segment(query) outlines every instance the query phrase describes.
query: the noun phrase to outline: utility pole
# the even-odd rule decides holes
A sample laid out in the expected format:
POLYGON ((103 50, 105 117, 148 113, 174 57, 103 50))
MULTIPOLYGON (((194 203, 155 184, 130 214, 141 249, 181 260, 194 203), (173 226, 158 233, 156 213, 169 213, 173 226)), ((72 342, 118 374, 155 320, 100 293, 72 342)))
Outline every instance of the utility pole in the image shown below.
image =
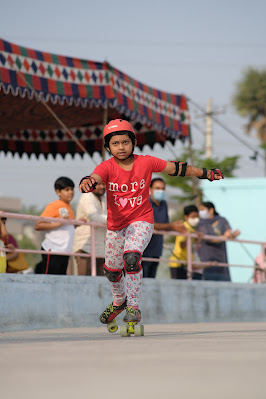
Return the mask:
POLYGON ((213 127, 213 123, 212 118, 213 114, 212 107, 212 100, 210 97, 207 102, 206 117, 206 123, 205 142, 205 154, 206 158, 211 158, 212 156, 212 145, 213 127))
MULTIPOLYGON (((201 195, 198 184, 198 180, 196 177, 192 177, 192 192, 195 199, 195 203, 198 209, 201 203, 201 195)), ((193 154, 192 141, 191 134, 190 132, 188 137, 189 151, 189 157, 191 165, 194 165, 194 159, 193 154)))

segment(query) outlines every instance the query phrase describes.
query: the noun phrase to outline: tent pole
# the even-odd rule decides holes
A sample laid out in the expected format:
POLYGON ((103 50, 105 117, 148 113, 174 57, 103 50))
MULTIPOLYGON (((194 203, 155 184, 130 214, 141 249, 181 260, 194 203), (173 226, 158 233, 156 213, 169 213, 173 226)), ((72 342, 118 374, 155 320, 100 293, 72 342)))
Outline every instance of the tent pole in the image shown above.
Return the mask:
MULTIPOLYGON (((108 118, 108 107, 106 108, 104 108, 103 113, 103 130, 105 126, 106 126, 108 118)), ((106 151, 104 147, 104 140, 102 137, 102 161, 104 161, 106 157, 106 151)))

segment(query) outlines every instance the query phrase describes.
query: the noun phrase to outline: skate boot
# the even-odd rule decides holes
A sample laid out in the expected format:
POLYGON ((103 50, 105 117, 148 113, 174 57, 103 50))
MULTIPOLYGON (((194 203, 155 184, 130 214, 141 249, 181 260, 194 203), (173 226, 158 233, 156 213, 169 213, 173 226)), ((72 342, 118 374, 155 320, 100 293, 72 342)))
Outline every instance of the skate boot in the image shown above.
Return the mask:
POLYGON ((127 304, 127 300, 125 298, 125 300, 121 305, 117 306, 113 305, 113 303, 109 304, 105 310, 100 316, 99 318, 102 324, 107 324, 107 325, 112 322, 115 322, 115 317, 119 314, 126 308, 127 304))
POLYGON ((126 315, 124 317, 123 321, 127 323, 129 322, 133 322, 136 323, 140 322, 141 318, 141 311, 138 309, 133 308, 131 307, 127 307, 126 310, 126 315))
POLYGON ((144 334, 144 326, 141 324, 137 324, 140 322, 141 318, 141 311, 138 309, 133 308, 129 306, 129 307, 126 308, 126 316, 125 314, 123 321, 127 324, 122 326, 121 325, 120 332, 121 337, 128 337, 133 334, 136 336, 143 336, 144 334))

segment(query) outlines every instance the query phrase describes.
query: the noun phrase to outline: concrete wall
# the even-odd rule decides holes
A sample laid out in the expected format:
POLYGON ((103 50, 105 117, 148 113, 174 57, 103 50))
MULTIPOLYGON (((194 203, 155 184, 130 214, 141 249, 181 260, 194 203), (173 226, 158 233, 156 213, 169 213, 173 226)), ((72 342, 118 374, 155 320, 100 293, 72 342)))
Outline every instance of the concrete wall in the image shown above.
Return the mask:
MULTIPOLYGON (((100 326, 99 315, 112 300, 109 283, 104 277, 25 275, 14 275, 2 274, 0 278, 0 326, 0 332, 11 331, 90 326, 100 326)), ((266 321, 266 285, 237 284, 208 282, 144 279, 143 284, 143 290, 141 307, 143 318, 143 323, 172 323, 193 322, 228 321, 266 321)), ((119 316, 120 323, 123 316, 119 316)))

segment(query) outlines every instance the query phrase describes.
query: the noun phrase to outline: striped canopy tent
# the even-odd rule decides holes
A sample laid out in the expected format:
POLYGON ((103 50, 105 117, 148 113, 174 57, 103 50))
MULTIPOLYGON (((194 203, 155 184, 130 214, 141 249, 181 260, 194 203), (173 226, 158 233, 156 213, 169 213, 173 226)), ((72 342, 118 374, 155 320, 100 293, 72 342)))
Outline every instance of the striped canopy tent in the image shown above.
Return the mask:
POLYGON ((136 130, 138 146, 141 150, 146 143, 152 148, 156 142, 163 146, 167 140, 174 143, 176 139, 184 139, 189 133, 189 113, 185 96, 167 93, 148 86, 132 78, 113 67, 109 64, 51 54, 26 48, 0 39, 0 151, 21 156, 25 153, 30 157, 34 153, 38 158, 41 153, 46 157, 50 154, 55 157, 59 153, 63 158, 67 153, 73 156, 77 153, 83 156, 86 151, 91 155, 97 150, 100 154, 103 148, 102 137, 103 126, 111 119, 120 118, 126 119, 132 123, 136 130))

